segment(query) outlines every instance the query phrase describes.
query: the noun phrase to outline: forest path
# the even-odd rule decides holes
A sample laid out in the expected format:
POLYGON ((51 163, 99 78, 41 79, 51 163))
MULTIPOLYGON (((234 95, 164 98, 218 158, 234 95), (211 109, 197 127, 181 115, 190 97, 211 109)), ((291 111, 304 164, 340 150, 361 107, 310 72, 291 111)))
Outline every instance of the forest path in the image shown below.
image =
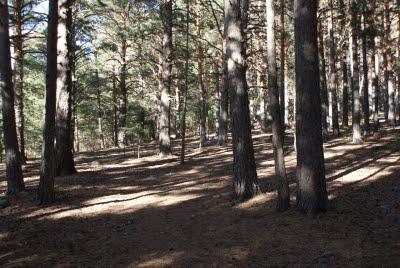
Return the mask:
MULTIPOLYGON (((57 202, 50 207, 37 207, 34 202, 34 193, 38 183, 38 162, 31 162, 24 167, 28 190, 0 212, 0 266, 103 266, 160 267, 218 267, 311 266, 331 264, 335 266, 400 266, 400 137, 398 129, 386 129, 380 140, 371 139, 360 145, 352 145, 349 137, 332 140, 325 147, 329 200, 329 212, 310 219, 296 212, 294 208, 284 213, 275 213, 275 190, 273 161, 269 135, 255 133, 254 141, 259 179, 265 193, 247 202, 235 205, 230 203, 232 158, 230 147, 208 146, 198 153, 196 141, 191 141, 187 164, 181 166, 176 156, 164 159, 148 155, 155 153, 155 144, 144 146, 142 154, 146 157, 136 160, 137 151, 117 150, 80 154, 77 159, 78 175, 56 178, 57 202)), ((295 155, 290 145, 286 158, 292 194, 292 206, 295 207, 295 155)), ((5 192, 4 174, 0 176, 0 192, 5 192)), ((4 166, 0 166, 0 175, 4 173, 4 166)))

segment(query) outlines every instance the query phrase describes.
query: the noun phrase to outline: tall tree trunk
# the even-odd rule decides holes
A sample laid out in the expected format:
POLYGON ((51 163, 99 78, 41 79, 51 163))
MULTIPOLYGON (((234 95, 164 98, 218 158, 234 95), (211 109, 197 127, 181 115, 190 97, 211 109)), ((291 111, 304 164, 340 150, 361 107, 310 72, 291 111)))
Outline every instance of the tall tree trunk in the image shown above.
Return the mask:
POLYGON ((119 130, 118 129, 118 106, 117 95, 118 95, 116 83, 117 81, 116 82, 117 79, 115 71, 115 66, 113 66, 112 79, 112 87, 113 87, 112 91, 113 107, 113 136, 114 146, 117 147, 119 146, 118 137, 119 130))
POLYGON ((25 136, 24 132, 25 128, 24 107, 24 69, 23 60, 24 56, 23 45, 24 47, 23 38, 23 34, 22 30, 24 22, 22 11, 23 13, 24 0, 14 0, 14 16, 15 24, 14 28, 15 32, 14 43, 14 90, 16 98, 16 103, 15 107, 16 111, 16 118, 17 132, 19 140, 19 146, 21 154, 21 162, 22 164, 26 163, 25 136))
POLYGON ((245 31, 247 27, 247 9, 248 5, 247 1, 233 0, 224 0, 225 12, 225 30, 227 41, 227 55, 228 77, 229 89, 231 94, 232 132, 232 138, 234 162, 233 164, 234 180, 233 184, 234 194, 234 198, 238 200, 244 200, 252 197, 260 192, 257 176, 253 145, 251 133, 250 113, 249 109, 248 88, 246 77, 246 44, 245 31))
POLYGON ((322 134, 321 129, 321 106, 319 80, 319 71, 317 37, 317 1, 303 0, 294 0, 295 38, 295 61, 296 83, 296 124, 297 170, 298 189, 297 196, 297 207, 300 211, 309 215, 313 215, 318 212, 326 210, 328 202, 325 178, 325 172, 322 134))
POLYGON ((369 27, 371 27, 371 30, 374 34, 370 41, 371 43, 370 65, 371 75, 372 94, 373 98, 372 102, 373 102, 372 108, 373 118, 373 131, 376 132, 379 130, 379 86, 378 73, 379 69, 377 66, 377 60, 376 62, 377 56, 376 47, 378 38, 377 34, 376 19, 376 0, 371 0, 371 19, 369 27))
POLYGON ((126 60, 127 42, 126 38, 124 35, 121 45, 121 64, 119 72, 120 91, 119 94, 119 109, 118 132, 118 142, 119 146, 127 146, 126 133, 127 108, 127 99, 126 76, 126 72, 127 64, 126 60))
POLYGON ((14 92, 12 80, 11 58, 9 34, 9 21, 8 4, 7 0, 0 0, 0 88, 2 96, 2 113, 3 119, 4 141, 6 156, 6 164, 7 192, 8 195, 20 193, 19 192, 24 190, 25 186, 24 184, 21 163, 21 158, 18 146, 14 105, 14 92))
POLYGON ((283 109, 279 102, 279 92, 277 80, 278 79, 277 74, 276 51, 275 42, 275 19, 274 0, 266 0, 266 4, 267 44, 268 70, 268 85, 270 100, 270 108, 272 119, 272 139, 275 167, 275 171, 277 178, 278 193, 277 210, 280 211, 284 211, 288 209, 290 205, 290 198, 288 182, 286 177, 286 173, 284 155, 283 146, 284 134, 282 124, 283 119, 280 113, 283 109))
POLYGON ((281 63, 280 82, 279 95, 280 107, 281 123, 283 132, 284 134, 285 128, 285 120, 287 111, 286 110, 286 98, 288 98, 286 90, 286 71, 285 67, 286 61, 286 53, 285 49, 286 45, 286 40, 285 17, 285 1, 287 0, 280 0, 280 24, 281 28, 280 39, 280 59, 281 63))
POLYGON ((105 143, 103 129, 103 108, 101 102, 101 91, 99 78, 99 74, 97 69, 95 70, 96 90, 96 95, 98 114, 98 131, 100 146, 101 150, 105 148, 105 143))
MULTIPOLYGON (((349 91, 348 70, 347 57, 348 47, 348 43, 346 37, 344 37, 343 44, 341 48, 340 53, 341 60, 340 60, 342 75, 342 92, 343 96, 342 105, 342 126, 346 128, 349 126, 349 91)), ((346 18, 347 18, 346 13, 346 8, 343 0, 340 0, 339 3, 340 12, 342 13, 343 17, 340 23, 342 29, 346 29, 347 25, 346 18)))
POLYGON ((37 199, 40 204, 51 203, 53 202, 55 197, 54 188, 54 180, 56 168, 55 163, 55 152, 54 148, 55 132, 56 95, 57 87, 57 43, 58 5, 58 0, 50 0, 49 4, 48 31, 47 44, 47 58, 46 83, 45 121, 44 125, 42 159, 40 174, 40 179, 37 199))
POLYGON ((183 165, 185 162, 185 158, 186 138, 186 122, 187 100, 187 95, 189 88, 189 61, 190 57, 189 46, 189 34, 190 36, 189 30, 190 32, 189 23, 190 15, 189 4, 189 0, 186 0, 186 45, 185 50, 186 48, 185 55, 185 85, 183 94, 182 113, 180 116, 181 136, 181 144, 180 163, 183 165))
POLYGON ((60 0, 59 5, 58 38, 58 42, 57 46, 58 50, 58 69, 56 111, 56 175, 68 175, 76 172, 73 156, 70 143, 71 123, 71 102, 72 76, 71 64, 69 54, 71 51, 71 47, 70 36, 72 28, 72 0, 60 0))
POLYGON ((326 70, 324 42, 324 36, 323 25, 321 19, 320 19, 317 26, 319 47, 318 46, 319 57, 320 79, 321 111, 322 111, 321 116, 323 141, 324 139, 325 143, 328 139, 329 134, 328 131, 328 119, 329 109, 328 98, 327 81, 326 70))
POLYGON ((159 147, 160 155, 164 156, 171 154, 170 127, 170 103, 169 96, 171 85, 172 78, 171 76, 173 56, 172 29, 172 12, 173 0, 164 0, 160 7, 161 18, 162 20, 164 32, 163 31, 162 46, 162 51, 163 55, 162 59, 161 86, 161 94, 160 113, 159 122, 160 126, 159 143, 159 147))
POLYGON ((352 117, 353 135, 353 143, 361 143, 362 141, 360 122, 361 115, 360 114, 360 94, 359 71, 358 48, 358 34, 359 18, 358 20, 359 13, 358 4, 357 0, 350 0, 351 24, 351 31, 350 42, 352 50, 351 56, 352 64, 352 80, 353 102, 353 113, 352 117))
POLYGON ((229 95, 228 74, 227 58, 226 51, 226 47, 227 39, 225 31, 224 33, 224 37, 222 49, 223 49, 222 56, 222 75, 221 79, 220 98, 220 112, 219 121, 218 140, 218 144, 221 146, 225 145, 227 141, 228 116, 229 95))
POLYGON ((387 106, 388 116, 387 118, 389 125, 394 126, 396 125, 395 108, 395 84, 394 80, 393 61, 392 51, 391 46, 392 46, 391 35, 391 28, 390 5, 390 0, 384 0, 384 14, 385 36, 385 44, 386 64, 386 68, 385 73, 387 84, 387 106))
POLYGON ((329 98, 329 111, 331 120, 331 125, 333 129, 333 136, 336 137, 340 135, 339 123, 337 93, 337 85, 336 66, 335 62, 336 56, 334 34, 334 15, 333 11, 334 7, 333 4, 333 0, 329 0, 330 17, 328 25, 329 39, 329 80, 328 84, 329 98))
POLYGON ((201 42, 201 4, 197 4, 196 7, 197 14, 196 19, 196 37, 197 63, 198 72, 197 75, 197 82, 199 101, 200 123, 200 147, 201 149, 206 141, 206 112, 207 114, 206 107, 206 90, 204 84, 203 78, 204 72, 203 68, 204 62, 204 55, 203 48, 201 42))
POLYGON ((368 75, 369 69, 367 57, 367 33, 366 26, 367 28, 366 20, 367 4, 366 0, 363 0, 362 5, 363 10, 362 11, 362 47, 363 69, 363 105, 364 127, 364 135, 368 136, 370 135, 369 110, 369 90, 368 75))
POLYGON ((398 34, 397 55, 397 95, 396 99, 397 105, 397 115, 399 118, 400 121, 400 0, 397 0, 397 5, 398 9, 397 10, 398 24, 397 28, 398 34))

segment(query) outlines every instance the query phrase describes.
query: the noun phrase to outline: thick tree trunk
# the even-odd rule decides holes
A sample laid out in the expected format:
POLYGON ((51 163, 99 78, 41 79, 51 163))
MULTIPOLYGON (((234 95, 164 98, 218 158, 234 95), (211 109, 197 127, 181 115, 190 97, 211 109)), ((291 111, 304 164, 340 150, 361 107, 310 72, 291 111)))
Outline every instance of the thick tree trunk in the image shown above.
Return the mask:
POLYGON ((359 13, 357 0, 351 0, 350 13, 351 11, 351 30, 350 43, 352 50, 351 56, 352 64, 352 80, 353 102, 353 112, 352 116, 353 136, 353 143, 361 143, 362 141, 360 122, 361 115, 360 110, 360 94, 359 71, 358 48, 358 30, 359 22, 358 17, 359 13))
POLYGON ((247 1, 233 0, 225 0, 225 30, 227 41, 227 58, 229 90, 231 94, 232 133, 232 138, 234 162, 233 164, 234 180, 233 184, 234 194, 234 198, 238 200, 244 200, 252 197, 260 192, 257 176, 253 145, 251 133, 250 113, 249 109, 248 88, 246 77, 246 45, 245 30, 247 26, 247 9, 248 5, 247 1))
POLYGON ((275 19, 274 0, 266 0, 267 45, 268 69, 268 85, 270 100, 270 108, 272 119, 272 139, 275 167, 275 171, 277 179, 278 196, 277 207, 277 211, 284 211, 288 209, 290 205, 290 199, 289 188, 286 174, 283 145, 284 135, 282 124, 283 119, 280 113, 283 109, 279 102, 279 92, 277 80, 278 79, 277 74, 276 51, 275 42, 275 19))
POLYGON ((47 44, 47 58, 46 83, 45 121, 44 125, 42 159, 40 174, 40 179, 37 199, 40 204, 53 203, 55 198, 54 187, 54 180, 56 168, 54 144, 55 136, 55 123, 56 103, 57 81, 57 38, 58 10, 58 0, 51 0, 49 4, 48 31, 47 44))
POLYGON ((196 21, 196 33, 197 37, 196 41, 197 59, 197 83, 199 100, 200 124, 199 130, 200 138, 200 148, 202 148, 207 139, 206 134, 206 118, 207 114, 206 107, 206 91, 203 80, 204 72, 203 68, 204 62, 204 55, 203 48, 201 42, 201 6, 199 3, 196 8, 197 12, 196 21))
POLYGON ((366 26, 367 28, 366 19, 367 5, 366 0, 363 0, 362 7, 363 8, 362 15, 362 48, 363 70, 363 106, 364 128, 364 135, 369 137, 370 133, 370 128, 369 117, 370 113, 369 100, 369 90, 368 75, 369 69, 367 57, 367 33, 366 26))
POLYGON ((325 178, 325 172, 322 134, 321 129, 321 106, 319 80, 319 71, 317 37, 317 1, 301 0, 294 0, 294 7, 295 31, 295 53, 296 91, 296 124, 297 170, 298 189, 297 196, 297 207, 300 211, 309 215, 313 215, 318 212, 326 210, 328 202, 325 178))
POLYGON ((328 131, 328 119, 329 109, 328 98, 327 81, 326 70, 324 42, 324 33, 322 23, 320 19, 318 22, 318 39, 319 45, 318 49, 319 55, 320 82, 321 107, 322 133, 324 142, 327 142, 329 134, 328 131))
POLYGON ((56 125, 56 175, 68 175, 76 172, 73 156, 70 143, 71 123, 71 117, 72 113, 71 108, 71 102, 72 76, 71 64, 69 54, 71 51, 71 45, 70 36, 72 28, 72 0, 60 0, 59 5, 58 38, 58 42, 57 46, 58 50, 58 70, 57 88, 56 125))
POLYGON ((7 0, 0 0, 0 88, 2 96, 2 109, 4 138, 4 142, 6 157, 6 168, 7 190, 6 194, 10 195, 19 193, 19 192, 24 190, 25 186, 24 184, 21 163, 21 158, 18 146, 14 105, 14 92, 12 80, 11 58, 9 34, 9 22, 8 5, 7 0))
POLYGON ((14 89, 16 100, 15 106, 16 112, 16 118, 17 132, 19 140, 19 146, 21 154, 21 160, 22 164, 26 163, 25 136, 24 132, 25 132, 24 104, 24 67, 23 60, 24 56, 23 45, 24 47, 23 38, 23 34, 22 29, 24 24, 22 11, 24 3, 24 0, 14 0, 14 16, 15 24, 14 28, 15 32, 14 43, 14 89))
POLYGON ((328 25, 329 39, 329 80, 328 84, 329 98, 329 112, 331 121, 331 125, 333 130, 333 136, 336 137, 340 135, 339 122, 338 108, 337 85, 336 65, 335 63, 336 53, 335 49, 334 30, 334 25, 333 0, 329 0, 330 17, 328 25))
POLYGON ((163 31, 162 47, 162 51, 163 55, 161 69, 162 67, 161 78, 161 95, 160 112, 159 123, 160 127, 159 140, 159 149, 160 155, 164 156, 171 154, 170 127, 170 103, 169 96, 171 85, 172 78, 171 76, 173 56, 172 29, 172 12, 173 0, 164 0, 160 7, 161 18, 162 20, 164 32, 163 31))

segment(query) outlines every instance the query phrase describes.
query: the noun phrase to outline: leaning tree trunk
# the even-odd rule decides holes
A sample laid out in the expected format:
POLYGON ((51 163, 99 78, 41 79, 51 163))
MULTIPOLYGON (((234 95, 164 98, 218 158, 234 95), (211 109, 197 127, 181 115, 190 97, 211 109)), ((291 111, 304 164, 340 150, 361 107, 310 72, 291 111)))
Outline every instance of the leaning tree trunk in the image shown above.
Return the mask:
POLYGON ((318 49, 319 53, 319 60, 320 76, 321 102, 322 130, 323 140, 327 143, 329 134, 328 131, 328 116, 329 112, 328 95, 327 85, 326 68, 324 48, 324 36, 323 25, 320 19, 318 22, 318 39, 319 45, 318 49))
POLYGON ((246 17, 247 9, 240 8, 242 3, 246 8, 247 5, 239 0, 224 0, 225 14, 225 30, 227 41, 227 58, 229 90, 231 94, 232 133, 232 138, 234 162, 233 164, 234 180, 233 184, 234 194, 234 198, 238 200, 244 200, 252 197, 260 192, 257 176, 253 145, 251 133, 250 113, 249 109, 248 88, 246 77, 246 48, 245 41, 246 17))
POLYGON ((336 56, 334 34, 334 25, 333 0, 329 0, 330 17, 328 25, 329 39, 329 80, 328 84, 329 98, 329 110, 331 121, 331 125, 333 129, 333 136, 336 137, 340 135, 338 109, 337 85, 336 65, 335 62, 336 56))
POLYGON ((369 136, 370 134, 370 128, 369 117, 370 113, 369 104, 369 88, 368 75, 369 69, 367 57, 367 31, 366 26, 367 28, 366 19, 367 5, 366 0, 363 0, 362 7, 363 8, 362 13, 362 48, 363 70, 363 106, 364 128, 364 135, 369 136))
POLYGON ((351 14, 351 31, 350 42, 352 49, 352 53, 351 57, 352 63, 352 72, 353 110, 352 122, 353 130, 353 143, 361 143, 362 141, 360 122, 361 115, 360 110, 360 94, 359 71, 358 48, 358 28, 359 24, 358 17, 358 5, 357 0, 351 0, 350 12, 351 14))
POLYGON ((0 88, 2 96, 2 110, 3 120, 4 142, 6 157, 7 194, 16 194, 25 189, 23 178, 20 154, 18 144, 15 118, 14 101, 14 92, 12 80, 11 58, 9 34, 9 18, 7 0, 0 0, 0 88))
POLYGON ((161 69, 162 67, 161 76, 161 95, 160 110, 159 123, 160 127, 159 140, 159 149, 160 155, 164 156, 171 154, 170 127, 170 103, 169 96, 171 85, 172 78, 171 76, 173 56, 172 29, 172 14, 173 0, 164 0, 160 7, 161 18, 162 20, 164 32, 163 31, 162 48, 162 60, 161 69))
POLYGON ((297 178, 298 182, 297 203, 297 207, 300 211, 309 215, 313 215, 318 212, 326 210, 328 202, 325 178, 325 172, 322 134, 321 129, 321 106, 319 80, 319 70, 317 36, 317 1, 303 0, 294 0, 294 7, 295 29, 295 61, 296 83, 296 133, 297 155, 297 178))
POLYGON ((14 46, 14 90, 16 97, 16 118, 17 132, 19 140, 19 146, 21 154, 21 160, 22 164, 26 163, 25 138, 25 129, 24 106, 24 67, 23 60, 24 62, 23 39, 23 27, 24 23, 22 11, 24 3, 24 0, 14 0, 14 16, 15 24, 14 31, 15 29, 14 46))
POLYGON ((276 51, 275 40, 275 19, 274 0, 267 0, 266 3, 267 45, 268 69, 268 85, 270 100, 270 108, 272 119, 272 138, 275 167, 275 171, 277 178, 278 193, 277 210, 280 211, 284 211, 288 209, 290 205, 290 199, 289 188, 286 173, 283 147, 284 133, 282 130, 282 122, 283 118, 281 116, 282 107, 279 102, 279 92, 277 80, 278 79, 277 74, 276 51))
POLYGON ((40 179, 37 199, 40 204, 50 203, 54 202, 55 195, 54 190, 54 180, 56 168, 55 163, 55 152, 54 148, 55 132, 56 95, 57 89, 57 38, 58 10, 58 0, 53 0, 49 2, 48 30, 47 45, 47 59, 46 82, 45 122, 44 125, 42 159, 40 174, 40 179))
POLYGON ((59 5, 58 38, 58 42, 57 46, 58 50, 58 70, 57 89, 56 112, 56 175, 68 175, 76 172, 75 165, 71 148, 70 140, 71 126, 71 117, 72 113, 71 108, 71 104, 72 74, 70 58, 68 54, 72 51, 70 37, 72 26, 72 0, 60 0, 59 5))

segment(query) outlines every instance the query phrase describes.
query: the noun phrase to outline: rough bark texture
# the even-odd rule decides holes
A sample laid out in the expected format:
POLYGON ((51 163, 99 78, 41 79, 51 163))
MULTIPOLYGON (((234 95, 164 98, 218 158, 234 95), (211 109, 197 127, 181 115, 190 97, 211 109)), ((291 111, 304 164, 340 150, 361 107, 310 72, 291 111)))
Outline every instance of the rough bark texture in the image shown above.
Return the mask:
POLYGON ((260 192, 258 183, 251 132, 250 113, 249 109, 248 88, 246 77, 246 43, 245 33, 247 17, 247 11, 248 3, 243 3, 247 1, 231 0, 225 0, 225 31, 227 39, 227 57, 229 90, 231 94, 232 133, 233 154, 234 158, 233 169, 234 180, 233 184, 234 198, 238 200, 244 200, 252 197, 260 192))
POLYGON ((328 94, 327 85, 326 66, 324 48, 324 37, 323 28, 321 20, 319 20, 318 25, 318 39, 319 45, 318 49, 319 55, 320 80, 321 109, 322 133, 324 142, 328 141, 328 135, 329 137, 328 128, 328 117, 329 113, 328 94))
MULTIPOLYGON (((221 80, 220 97, 220 105, 218 139, 218 144, 222 146, 226 144, 227 140, 228 117, 228 108, 229 96, 228 91, 229 87, 228 82, 228 69, 227 65, 226 46, 227 38, 225 32, 225 36, 223 42, 223 46, 222 61, 223 67, 221 80)), ((226 30, 226 25, 225 28, 226 30)))
POLYGON ((162 58, 161 71, 161 95, 159 123, 160 127, 159 138, 159 147, 160 155, 167 155, 171 154, 170 127, 170 103, 169 96, 171 85, 171 77, 173 54, 172 31, 172 8, 173 4, 172 0, 164 0, 160 7, 161 18, 163 25, 162 52, 163 54, 162 58))
POLYGON ((277 205, 277 211, 284 211, 288 209, 290 205, 290 199, 289 188, 286 173, 284 156, 283 143, 282 118, 280 113, 283 109, 279 102, 279 95, 277 70, 275 38, 275 19, 274 0, 266 0, 267 47, 268 67, 268 85, 270 100, 270 108, 272 119, 272 139, 275 167, 275 171, 277 179, 278 196, 277 205))
POLYGON ((58 0, 49 0, 48 32, 47 43, 47 58, 46 81, 46 91, 45 114, 45 121, 44 125, 42 159, 40 174, 40 179, 37 199, 40 204, 53 203, 55 198, 54 187, 55 168, 56 169, 54 144, 55 136, 55 124, 56 102, 57 80, 57 35, 58 13, 58 0))
POLYGON ((325 177, 324 156, 322 144, 321 121, 321 106, 319 80, 319 71, 317 39, 317 1, 301 0, 294 0, 294 7, 295 29, 295 61, 296 83, 296 133, 297 155, 297 178, 298 182, 297 203, 298 210, 309 215, 313 215, 318 212, 326 210, 327 204, 327 195, 325 177))
POLYGON ((57 89, 56 124, 56 175, 68 175, 76 172, 70 141, 72 111, 71 110, 71 97, 72 81, 71 58, 68 54, 72 51, 71 46, 72 14, 72 0, 61 0, 59 3, 58 39, 57 49, 58 49, 57 89))
POLYGON ((360 92, 359 71, 358 48, 358 34, 359 18, 358 20, 359 12, 357 0, 351 0, 350 12, 351 14, 351 31, 350 42, 352 50, 351 56, 352 64, 352 82, 353 104, 353 114, 352 118, 353 134, 353 143, 361 143, 362 139, 360 121, 361 116, 360 109, 360 92))
POLYGON ((335 49, 334 30, 334 15, 333 11, 334 7, 333 4, 333 0, 329 0, 330 17, 328 25, 329 39, 329 80, 328 84, 329 98, 329 112, 331 121, 331 125, 333 130, 333 136, 336 137, 340 135, 339 122, 338 108, 337 85, 336 65, 335 63, 336 53, 335 49))
POLYGON ((14 101, 14 92, 12 80, 11 58, 9 34, 9 18, 7 0, 0 0, 0 88, 2 96, 2 109, 4 137, 4 142, 6 157, 6 168, 7 190, 6 194, 10 195, 12 194, 16 194, 24 190, 25 186, 24 185, 21 163, 21 159, 18 144, 15 118, 14 101))
MULTIPOLYGON (((348 71, 347 56, 348 48, 348 44, 347 37, 344 38, 340 51, 340 61, 342 76, 342 113, 342 126, 346 128, 349 126, 349 90, 348 71)), ((346 8, 343 0, 339 0, 339 5, 340 11, 343 16, 340 23, 342 29, 346 29, 347 23, 347 19, 346 21, 347 15, 346 8)))
POLYGON ((22 11, 23 11, 24 0, 13 0, 14 8, 14 16, 15 24, 14 29, 15 33, 14 40, 14 89, 16 100, 15 106, 17 131, 19 142, 19 146, 21 154, 21 161, 23 165, 26 162, 25 141, 25 129, 24 106, 24 66, 23 62, 24 56, 24 42, 22 29, 24 24, 22 11))
POLYGON ((286 103, 287 103, 286 99, 289 97, 287 93, 286 80, 286 55, 285 51, 286 45, 286 41, 285 18, 285 0, 280 0, 280 24, 281 28, 280 39, 280 59, 281 63, 280 82, 279 92, 280 110, 282 132, 284 133, 285 129, 285 124, 287 116, 288 111, 285 109, 287 108, 286 103))

